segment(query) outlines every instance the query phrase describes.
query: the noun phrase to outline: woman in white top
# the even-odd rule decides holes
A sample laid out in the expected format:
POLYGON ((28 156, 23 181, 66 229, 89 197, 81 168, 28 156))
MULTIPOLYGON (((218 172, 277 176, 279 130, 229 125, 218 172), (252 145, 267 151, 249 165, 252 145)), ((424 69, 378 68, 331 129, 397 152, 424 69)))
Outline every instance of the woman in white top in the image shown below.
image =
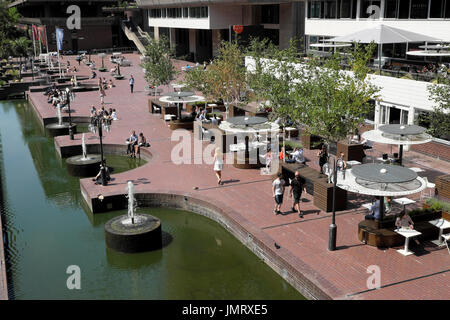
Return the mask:
POLYGON ((214 161, 214 170, 218 180, 218 184, 221 185, 222 183, 222 174, 221 172, 223 169, 224 164, 223 159, 224 157, 219 147, 218 146, 215 150, 214 161))

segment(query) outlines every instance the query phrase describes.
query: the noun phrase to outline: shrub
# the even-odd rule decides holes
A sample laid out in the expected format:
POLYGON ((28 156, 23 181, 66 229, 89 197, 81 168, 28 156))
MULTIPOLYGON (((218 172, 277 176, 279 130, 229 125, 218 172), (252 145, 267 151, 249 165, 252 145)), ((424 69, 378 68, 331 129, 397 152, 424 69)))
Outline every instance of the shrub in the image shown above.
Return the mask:
POLYGON ((448 202, 439 200, 435 198, 429 198, 431 199, 427 199, 426 204, 430 206, 430 210, 431 209, 435 211, 441 211, 450 212, 450 203, 448 202))
MULTIPOLYGON (((302 146, 303 145, 299 142, 295 141, 291 141, 287 140, 286 142, 285 140, 285 151, 290 151, 294 149, 295 148, 301 148, 302 146)), ((280 145, 280 150, 283 145, 281 143, 280 145)))

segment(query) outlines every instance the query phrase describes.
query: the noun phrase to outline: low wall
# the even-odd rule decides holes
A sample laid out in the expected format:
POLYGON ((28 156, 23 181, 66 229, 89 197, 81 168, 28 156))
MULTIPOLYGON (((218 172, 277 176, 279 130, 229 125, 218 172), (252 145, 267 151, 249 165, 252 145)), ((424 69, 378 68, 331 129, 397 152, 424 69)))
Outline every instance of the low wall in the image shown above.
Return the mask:
POLYGON ((412 145, 410 150, 413 151, 424 154, 439 159, 447 161, 450 161, 450 144, 442 143, 437 141, 433 141, 425 144, 413 145, 412 145))
MULTIPOLYGON (((156 193, 139 193, 135 195, 139 207, 164 207, 184 210, 196 213, 211 219, 217 222, 221 225, 269 266, 295 288, 304 296, 309 299, 329 300, 331 298, 299 271, 292 266, 292 256, 287 253, 283 254, 278 251, 276 253, 272 247, 272 240, 264 233, 250 224, 248 221, 241 221, 245 218, 229 213, 230 209, 220 208, 212 204, 212 202, 193 197, 190 195, 165 193, 154 192, 156 193)), ((105 196, 102 201, 96 198, 90 199, 81 184, 81 191, 84 199, 93 213, 115 210, 125 209, 127 206, 127 201, 124 195, 117 195, 105 196)))

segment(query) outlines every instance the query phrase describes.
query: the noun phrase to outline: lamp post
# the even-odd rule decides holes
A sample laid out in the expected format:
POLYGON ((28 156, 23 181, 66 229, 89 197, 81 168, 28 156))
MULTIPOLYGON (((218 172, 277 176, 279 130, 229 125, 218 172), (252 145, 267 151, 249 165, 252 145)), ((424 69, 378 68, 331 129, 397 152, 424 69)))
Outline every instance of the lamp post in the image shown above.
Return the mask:
POLYGON ((332 251, 336 250, 336 241, 337 227, 335 223, 335 204, 336 200, 335 196, 336 196, 337 174, 337 160, 335 157, 334 162, 333 173, 333 188, 332 209, 332 221, 329 227, 329 234, 328 251, 332 251))
MULTIPOLYGON (((98 130, 100 142, 101 163, 101 182, 103 186, 107 185, 106 173, 104 157, 102 138, 103 138, 103 131, 102 116, 100 115, 96 115, 94 119, 91 127, 91 131, 95 134, 95 128, 99 129, 98 130)), ((105 123, 105 130, 109 132, 109 125, 105 123)))
POLYGON ((69 118, 69 132, 70 140, 74 140, 74 134, 72 128, 71 110, 70 108, 71 92, 69 88, 67 86, 66 91, 66 101, 68 106, 69 118))

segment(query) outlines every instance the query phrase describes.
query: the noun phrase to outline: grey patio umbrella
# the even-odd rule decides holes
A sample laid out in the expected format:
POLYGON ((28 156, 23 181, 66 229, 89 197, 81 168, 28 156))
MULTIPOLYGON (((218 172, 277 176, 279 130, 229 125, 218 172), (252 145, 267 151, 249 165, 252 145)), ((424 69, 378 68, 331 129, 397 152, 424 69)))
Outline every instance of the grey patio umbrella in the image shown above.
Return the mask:
POLYGON ((350 42, 369 43, 373 42, 379 45, 378 48, 378 54, 379 70, 381 70, 381 58, 382 44, 415 42, 438 42, 440 39, 421 34, 408 31, 388 26, 383 24, 379 24, 372 28, 365 29, 354 33, 325 40, 325 41, 338 42, 350 42))

